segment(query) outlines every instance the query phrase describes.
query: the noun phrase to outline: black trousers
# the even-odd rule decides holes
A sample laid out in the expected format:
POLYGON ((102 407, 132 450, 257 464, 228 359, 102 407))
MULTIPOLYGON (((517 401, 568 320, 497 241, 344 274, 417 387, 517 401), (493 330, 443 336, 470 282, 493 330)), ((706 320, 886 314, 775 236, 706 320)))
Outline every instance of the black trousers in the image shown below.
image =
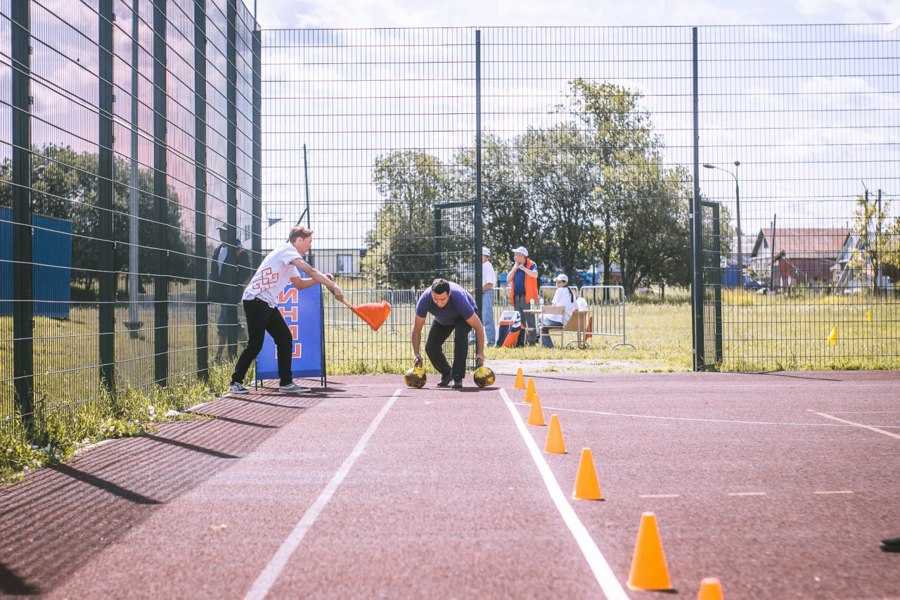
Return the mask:
POLYGON ((525 344, 529 345, 533 345, 537 343, 537 332, 535 320, 535 313, 525 311, 530 308, 530 304, 526 303, 524 294, 521 295, 517 294, 514 297, 514 309, 520 313, 522 325, 525 331, 525 344))
POLYGON ((472 327, 461 318, 451 325, 445 325, 433 320, 430 329, 425 346, 425 352, 435 369, 444 376, 450 374, 454 380, 462 380, 465 374, 468 349, 468 337, 472 327), (442 347, 447 338, 455 331, 453 366, 449 364, 444 354, 442 347))
POLYGON ((246 347, 238 358, 232 378, 232 382, 242 383, 251 364, 262 349, 266 331, 270 334, 276 344, 278 371, 281 385, 286 385, 292 383, 291 361, 292 363, 293 337, 280 311, 276 308, 270 308, 265 301, 255 299, 242 301, 246 317, 248 333, 248 342, 246 347))

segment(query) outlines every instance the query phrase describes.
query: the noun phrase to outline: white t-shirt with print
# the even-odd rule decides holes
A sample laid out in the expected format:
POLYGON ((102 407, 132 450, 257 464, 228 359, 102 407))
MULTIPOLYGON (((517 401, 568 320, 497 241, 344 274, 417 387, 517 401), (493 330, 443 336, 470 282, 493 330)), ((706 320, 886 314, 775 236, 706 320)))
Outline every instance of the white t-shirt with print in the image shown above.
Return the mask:
POLYGON ((286 242, 267 255, 248 284, 242 296, 242 300, 252 300, 257 298, 266 302, 269 306, 274 308, 277 304, 279 295, 292 277, 300 275, 297 269, 291 262, 302 257, 292 244, 286 242))

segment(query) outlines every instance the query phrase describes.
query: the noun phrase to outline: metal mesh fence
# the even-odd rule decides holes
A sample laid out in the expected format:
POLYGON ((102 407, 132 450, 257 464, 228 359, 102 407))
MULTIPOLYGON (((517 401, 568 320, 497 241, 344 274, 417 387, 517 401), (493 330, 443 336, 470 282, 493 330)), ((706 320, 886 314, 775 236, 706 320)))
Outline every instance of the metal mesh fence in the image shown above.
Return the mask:
MULTIPOLYGON (((398 284, 416 269, 439 268, 446 234, 427 232, 428 213, 438 204, 474 200, 482 206, 482 242, 490 248, 502 287, 514 247, 528 247, 545 281, 564 271, 578 284, 621 284, 628 295, 647 285, 684 286, 691 282, 690 218, 695 179, 704 222, 695 259, 702 273, 695 341, 698 368, 754 369, 892 366, 898 361, 896 295, 897 212, 892 204, 898 111, 894 105, 897 35, 879 25, 668 28, 523 28, 278 31, 264 34, 266 88, 277 142, 267 147, 267 184, 284 190, 283 201, 267 194, 267 210, 295 223, 301 213, 322 231, 316 257, 325 270, 353 269, 347 276, 366 289, 398 284), (308 180, 294 160, 302 148, 309 153, 308 180), (713 254, 712 207, 720 213, 717 249, 713 254), (828 343, 836 326, 841 344, 828 343)), ((478 227, 456 230, 464 261, 470 247, 477 248, 478 227)), ((508 305, 506 291, 497 291, 495 312, 508 305)), ((406 356, 405 342, 399 339, 395 351, 406 356)))
POLYGON ((388 325, 377 336, 361 334, 352 314, 338 304, 328 311, 336 331, 326 332, 328 364, 378 370, 380 364, 411 360, 409 337, 417 295, 439 275, 472 290, 475 286, 475 150, 475 85, 473 31, 466 29, 415 30, 389 29, 385 30, 292 30, 263 32, 263 128, 266 133, 263 167, 264 217, 263 247, 271 248, 285 240, 293 224, 309 225, 316 233, 310 261, 319 269, 337 275, 351 302, 387 299, 394 307, 388 325))
MULTIPOLYGON (((72 410, 103 397, 105 389, 142 388, 205 377, 219 333, 214 325, 221 307, 207 302, 207 286, 212 258, 222 243, 232 252, 222 263, 237 267, 239 253, 260 248, 252 238, 258 137, 254 129, 254 73, 259 71, 252 17, 241 2, 223 0, 181 3, 145 0, 102 0, 91 3, 37 1, 0 2, 0 247, 0 421, 48 410, 72 410)), ((224 335, 237 345, 238 325, 231 315, 224 335)), ((235 279, 216 280, 230 295, 241 291, 235 279)))
POLYGON ((726 369, 881 367, 896 368, 900 359, 900 304, 897 293, 900 241, 897 162, 900 113, 896 100, 900 85, 897 74, 898 36, 880 25, 827 25, 804 27, 746 27, 702 28, 699 35, 700 182, 704 197, 722 208, 720 258, 709 253, 705 259, 706 303, 712 316, 720 312, 720 326, 708 321, 705 326, 721 339, 719 358, 707 351, 708 364, 717 363, 726 369))
POLYGON ((479 246, 488 246, 500 283, 494 311, 508 307, 506 280, 514 248, 525 245, 547 285, 556 273, 567 273, 573 286, 620 286, 628 298, 647 286, 699 286, 695 311, 695 366, 733 369, 898 367, 900 254, 898 214, 898 32, 878 25, 744 27, 488 28, 268 31, 257 34, 244 4, 233 0, 56 2, 0 0, 0 283, 0 418, 36 408, 19 397, 54 406, 91 402, 107 387, 165 385, 173 378, 202 378, 222 347, 238 348, 243 256, 251 268, 299 222, 317 231, 310 262, 337 277, 353 303, 388 300, 394 308, 385 329, 373 335, 342 306, 325 297, 327 363, 341 369, 376 370, 406 362, 415 299, 436 275, 475 289, 480 285, 479 246), (209 275, 230 268, 223 286, 209 275), (699 214, 692 253, 691 218, 699 214))

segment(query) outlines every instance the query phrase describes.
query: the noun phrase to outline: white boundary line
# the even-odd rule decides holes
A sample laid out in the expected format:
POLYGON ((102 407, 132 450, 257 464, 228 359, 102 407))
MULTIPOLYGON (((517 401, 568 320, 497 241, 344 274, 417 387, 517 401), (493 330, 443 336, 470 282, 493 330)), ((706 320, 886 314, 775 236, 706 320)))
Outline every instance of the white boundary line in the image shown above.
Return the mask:
POLYGON ((629 599, 625 591, 597 546, 569 503, 537 445, 527 429, 522 419, 505 390, 501 387, 500 392, 529 451, 543 479, 551 498, 582 552, 603 592, 609 600, 629 599))
POLYGON ((807 409, 817 415, 843 423, 865 429, 895 438, 900 440, 900 434, 892 433, 879 428, 847 420, 839 418, 829 414, 820 412, 813 411, 812 409, 807 409))
MULTIPOLYGON (((834 428, 844 427, 844 425, 825 423, 776 422, 722 419, 683 417, 660 415, 637 414, 572 408, 547 406, 542 404, 542 407, 547 410, 570 412, 588 414, 632 418, 711 423, 780 426, 784 425, 793 426, 819 427, 834 428)), ((843 422, 852 425, 859 425, 848 421, 843 422)))
POLYGON ((371 423, 350 454, 345 460, 316 500, 309 508, 279 548, 253 584, 245 596, 245 600, 256 600, 264 598, 278 579, 285 566, 303 539, 363 451, 367 443, 387 413, 403 390, 397 389, 371 423))

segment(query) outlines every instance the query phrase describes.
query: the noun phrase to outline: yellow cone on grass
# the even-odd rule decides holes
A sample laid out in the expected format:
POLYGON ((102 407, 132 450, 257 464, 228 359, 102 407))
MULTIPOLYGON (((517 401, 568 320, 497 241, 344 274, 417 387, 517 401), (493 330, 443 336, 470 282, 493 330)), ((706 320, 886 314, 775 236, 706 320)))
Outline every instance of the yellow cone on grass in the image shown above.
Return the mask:
POLYGON ((638 536, 629 577, 627 584, 630 589, 637 590, 655 590, 660 591, 672 589, 654 513, 645 511, 642 516, 639 528, 638 536))
POLYGON ((524 375, 521 367, 518 368, 515 380, 514 389, 525 389, 525 384, 524 375))
POLYGON ((531 406, 528 417, 528 425, 541 426, 545 425, 539 395, 535 393, 532 398, 531 402, 531 406))
POLYGON ((872 314, 870 309, 866 311, 866 320, 868 321, 872 321, 872 314))
POLYGON ((547 453, 567 453, 564 442, 559 421, 557 414, 551 414, 550 424, 544 450, 547 453))
POLYGON ((573 499, 594 500, 603 500, 602 494, 593 461, 590 448, 583 448, 577 471, 573 494, 573 499))
POLYGON ((724 600, 723 594, 719 580, 716 578, 703 578, 697 599, 698 600, 724 600))
POLYGON ((826 340, 826 343, 830 345, 837 345, 838 335, 837 327, 835 325, 826 340))
POLYGON ((528 380, 524 399, 526 403, 530 403, 533 397, 536 393, 536 390, 533 378, 529 376, 528 380))

